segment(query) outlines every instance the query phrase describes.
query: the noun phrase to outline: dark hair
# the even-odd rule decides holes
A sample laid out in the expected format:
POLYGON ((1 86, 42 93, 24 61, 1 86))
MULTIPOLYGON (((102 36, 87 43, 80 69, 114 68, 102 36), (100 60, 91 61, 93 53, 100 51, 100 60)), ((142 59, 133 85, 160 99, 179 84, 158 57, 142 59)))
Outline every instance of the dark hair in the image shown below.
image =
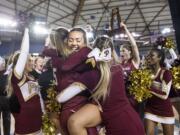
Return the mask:
POLYGON ((64 40, 67 38, 68 34, 69 33, 67 29, 65 28, 59 27, 61 28, 58 28, 52 31, 58 32, 56 33, 60 33, 61 39, 64 40))
POLYGON ((94 46, 93 44, 94 49, 96 47, 100 49, 101 50, 106 49, 104 48, 109 48, 110 47, 112 51, 114 48, 112 41, 109 37, 107 37, 101 36, 103 37, 98 37, 95 41, 94 46))
POLYGON ((166 66, 164 62, 165 60, 165 54, 163 50, 161 49, 155 48, 150 51, 153 52, 157 53, 158 57, 162 58, 160 60, 160 65, 161 67, 165 67, 166 66))
POLYGON ((121 47, 127 49, 127 50, 132 52, 132 48, 130 44, 125 44, 121 45, 121 47))
MULTIPOLYGON (((82 28, 74 28, 70 30, 69 34, 72 32, 77 32, 75 31, 80 32, 84 35, 83 36, 84 41, 87 45, 87 42, 86 31, 82 28)), ((68 36, 69 36, 69 35, 68 34, 68 36)))

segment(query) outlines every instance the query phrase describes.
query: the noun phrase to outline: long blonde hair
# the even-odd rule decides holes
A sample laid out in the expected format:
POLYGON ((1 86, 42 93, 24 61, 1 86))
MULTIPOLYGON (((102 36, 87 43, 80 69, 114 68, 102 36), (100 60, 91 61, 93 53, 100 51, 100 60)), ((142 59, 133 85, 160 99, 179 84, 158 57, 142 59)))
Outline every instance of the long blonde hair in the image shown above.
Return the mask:
MULTIPOLYGON (((98 65, 101 73, 101 77, 100 80, 97 85, 95 89, 95 91, 92 95, 92 98, 96 100, 101 100, 102 98, 103 102, 105 100, 107 95, 108 95, 108 91, 110 87, 111 83, 110 85, 111 78, 110 63, 106 62, 102 62, 104 61, 98 63, 98 65)), ((117 63, 119 61, 118 58, 117 54, 115 52, 112 40, 110 38, 106 37, 102 36, 104 37, 98 37, 95 42, 93 47, 95 48, 99 48, 101 51, 106 48, 111 48, 112 53, 112 57, 115 62, 117 63)))
POLYGON ((11 81, 12 75, 13 70, 15 65, 16 65, 20 52, 19 51, 15 51, 17 52, 13 52, 15 53, 11 55, 8 60, 7 65, 13 64, 12 65, 12 70, 8 75, 6 86, 7 97, 10 97, 13 93, 13 89, 11 81))
POLYGON ((67 41, 68 33, 69 33, 67 29, 61 27, 57 29, 51 31, 50 36, 49 34, 50 42, 51 44, 56 47, 58 55, 59 55, 64 58, 68 57, 71 52, 67 47, 67 41))

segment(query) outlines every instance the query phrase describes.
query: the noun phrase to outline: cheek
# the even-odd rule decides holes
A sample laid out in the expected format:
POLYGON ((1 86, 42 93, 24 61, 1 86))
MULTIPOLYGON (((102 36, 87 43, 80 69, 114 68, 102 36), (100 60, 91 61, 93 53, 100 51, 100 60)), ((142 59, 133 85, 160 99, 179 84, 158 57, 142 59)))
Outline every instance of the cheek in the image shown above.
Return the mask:
POLYGON ((126 57, 130 56, 128 52, 126 51, 122 53, 124 54, 123 55, 126 57))
POLYGON ((129 57, 131 54, 131 52, 127 50, 126 53, 129 57))
POLYGON ((155 57, 151 57, 149 60, 150 63, 153 64, 157 62, 157 59, 155 57))
POLYGON ((85 47, 86 46, 85 43, 81 43, 80 45, 81 47, 85 47))
POLYGON ((69 47, 73 46, 73 42, 68 42, 67 45, 67 47, 69 47))
POLYGON ((78 45, 79 48, 85 47, 84 43, 80 42, 75 45, 78 45))

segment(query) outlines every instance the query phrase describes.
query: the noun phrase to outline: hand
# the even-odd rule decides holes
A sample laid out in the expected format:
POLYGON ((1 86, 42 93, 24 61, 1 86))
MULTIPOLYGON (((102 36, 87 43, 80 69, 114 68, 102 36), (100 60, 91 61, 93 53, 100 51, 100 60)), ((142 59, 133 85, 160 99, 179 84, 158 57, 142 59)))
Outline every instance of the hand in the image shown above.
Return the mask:
POLYGON ((127 27, 122 21, 120 24, 120 27, 123 27, 125 30, 127 27))

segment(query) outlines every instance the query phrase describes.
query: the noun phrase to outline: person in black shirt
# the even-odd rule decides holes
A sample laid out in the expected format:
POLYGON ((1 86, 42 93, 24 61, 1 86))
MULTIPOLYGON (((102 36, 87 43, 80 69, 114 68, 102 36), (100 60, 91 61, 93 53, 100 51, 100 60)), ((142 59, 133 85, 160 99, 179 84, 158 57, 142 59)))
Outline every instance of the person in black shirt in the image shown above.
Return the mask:
POLYGON ((38 79, 40 75, 43 71, 44 62, 44 58, 42 56, 38 56, 35 60, 34 63, 34 67, 33 71, 29 72, 31 73, 29 74, 33 76, 35 80, 39 80, 38 79))
MULTIPOLYGON (((10 135, 10 123, 11 119, 10 114, 9 101, 7 97, 6 96, 6 92, 5 90, 6 86, 6 82, 8 74, 6 73, 5 72, 5 61, 1 56, 0 59, 0 117, 2 112, 3 126, 4 135, 10 135)), ((1 135, 1 130, 0 133, 1 135)))

